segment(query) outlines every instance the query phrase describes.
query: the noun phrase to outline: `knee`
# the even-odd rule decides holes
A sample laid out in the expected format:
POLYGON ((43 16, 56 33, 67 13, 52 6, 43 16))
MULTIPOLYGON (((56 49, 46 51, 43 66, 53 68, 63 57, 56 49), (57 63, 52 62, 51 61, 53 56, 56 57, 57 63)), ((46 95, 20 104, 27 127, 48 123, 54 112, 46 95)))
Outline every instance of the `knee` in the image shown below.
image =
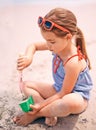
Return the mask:
POLYGON ((60 117, 64 117, 69 115, 71 111, 71 109, 68 103, 63 102, 63 100, 61 99, 59 100, 54 102, 54 104, 51 108, 52 113, 53 115, 56 114, 55 116, 58 115, 60 117), (54 105, 55 107, 55 112, 54 109, 54 105))
POLYGON ((23 91, 25 91, 31 89, 35 90, 36 88, 36 86, 34 82, 27 81, 23 81, 23 91))

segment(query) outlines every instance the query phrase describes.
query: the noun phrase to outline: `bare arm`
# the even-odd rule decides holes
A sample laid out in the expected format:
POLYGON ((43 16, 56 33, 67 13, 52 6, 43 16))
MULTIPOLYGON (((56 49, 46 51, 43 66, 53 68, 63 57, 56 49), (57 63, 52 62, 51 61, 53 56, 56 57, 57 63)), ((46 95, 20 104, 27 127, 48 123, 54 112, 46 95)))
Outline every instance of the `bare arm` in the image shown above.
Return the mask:
POLYGON ((36 51, 48 50, 48 48, 46 42, 42 42, 40 43, 34 43, 29 45, 26 50, 24 55, 20 55, 18 59, 17 60, 17 69, 21 71, 22 70, 31 64, 32 60, 33 60, 33 56, 36 51))
POLYGON ((31 61, 33 57, 33 56, 36 51, 48 50, 47 44, 43 42, 42 43, 38 43, 30 44, 27 48, 25 54, 28 58, 30 58, 31 61))
MULTIPOLYGON (((64 78, 64 79, 61 91, 49 98, 45 100, 39 104, 37 104, 37 106, 38 110, 39 110, 46 106, 54 101, 62 98, 66 95, 72 92, 73 89, 77 80, 78 76, 80 72, 81 68, 78 63, 70 63, 72 64, 68 63, 65 68, 66 74, 64 78)), ((33 107, 34 109, 34 106, 33 107)))

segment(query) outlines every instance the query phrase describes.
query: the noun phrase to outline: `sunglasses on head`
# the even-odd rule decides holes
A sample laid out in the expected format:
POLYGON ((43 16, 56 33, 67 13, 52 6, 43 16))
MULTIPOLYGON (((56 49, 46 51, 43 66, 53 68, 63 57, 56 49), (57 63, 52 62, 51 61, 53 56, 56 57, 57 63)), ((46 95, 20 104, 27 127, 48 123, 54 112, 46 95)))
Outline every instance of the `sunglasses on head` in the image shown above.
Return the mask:
POLYGON ((68 30, 61 26, 51 21, 41 17, 42 16, 39 16, 38 21, 38 25, 40 26, 44 25, 42 26, 46 29, 44 30, 48 30, 51 31, 53 27, 55 27, 63 31, 63 32, 67 32, 70 33, 69 30, 68 30))

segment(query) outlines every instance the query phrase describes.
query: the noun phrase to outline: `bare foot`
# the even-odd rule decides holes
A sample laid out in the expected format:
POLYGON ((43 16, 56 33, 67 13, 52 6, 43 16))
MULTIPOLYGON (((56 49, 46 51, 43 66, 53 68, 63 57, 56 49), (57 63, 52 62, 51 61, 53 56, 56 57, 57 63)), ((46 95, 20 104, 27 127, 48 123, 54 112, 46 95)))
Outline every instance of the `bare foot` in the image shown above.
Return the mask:
POLYGON ((46 117, 45 122, 46 125, 51 126, 55 126, 57 122, 57 117, 46 117))
POLYGON ((29 115, 31 114, 24 113, 24 114, 17 116, 13 118, 14 123, 18 124, 16 125, 26 126, 35 120, 37 118, 33 115, 29 115))

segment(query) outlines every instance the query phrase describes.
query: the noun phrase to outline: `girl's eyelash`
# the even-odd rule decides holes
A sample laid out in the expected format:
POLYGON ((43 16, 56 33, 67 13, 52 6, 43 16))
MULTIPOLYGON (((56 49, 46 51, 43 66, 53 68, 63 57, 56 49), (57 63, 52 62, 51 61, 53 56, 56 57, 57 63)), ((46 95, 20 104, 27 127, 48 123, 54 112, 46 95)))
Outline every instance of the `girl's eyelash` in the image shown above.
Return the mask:
POLYGON ((56 42, 51 42, 49 43, 54 44, 56 42))

